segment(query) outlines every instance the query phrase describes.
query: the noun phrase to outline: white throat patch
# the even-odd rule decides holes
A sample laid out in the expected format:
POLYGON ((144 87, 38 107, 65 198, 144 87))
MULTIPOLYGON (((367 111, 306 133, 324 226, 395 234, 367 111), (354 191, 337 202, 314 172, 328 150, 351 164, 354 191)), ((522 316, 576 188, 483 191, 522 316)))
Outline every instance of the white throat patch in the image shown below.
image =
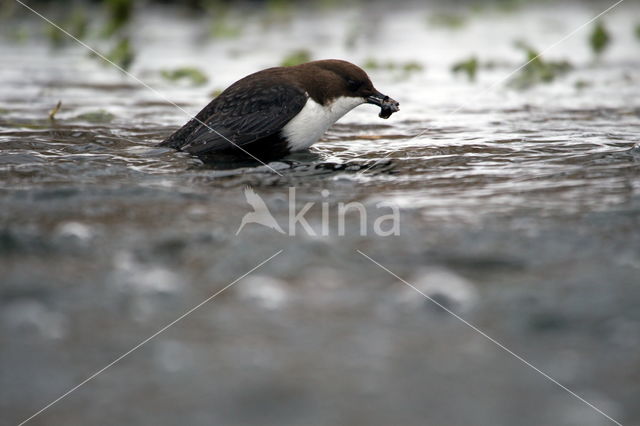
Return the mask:
POLYGON ((348 112, 357 106, 365 103, 365 98, 349 97, 339 97, 326 106, 321 105, 309 97, 303 109, 291 120, 283 127, 282 132, 283 136, 287 139, 289 147, 291 151, 299 151, 307 148, 320 139, 327 129, 348 112))

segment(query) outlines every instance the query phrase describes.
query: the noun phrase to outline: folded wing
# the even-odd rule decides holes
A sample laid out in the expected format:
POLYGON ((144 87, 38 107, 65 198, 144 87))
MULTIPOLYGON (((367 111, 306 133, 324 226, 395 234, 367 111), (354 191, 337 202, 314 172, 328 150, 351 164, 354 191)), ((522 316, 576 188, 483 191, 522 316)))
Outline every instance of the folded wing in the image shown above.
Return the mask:
POLYGON ((308 97, 302 89, 291 85, 257 81, 249 85, 233 85, 215 99, 194 118, 182 128, 177 131, 161 144, 199 155, 217 151, 244 147, 276 133, 302 109, 308 97))

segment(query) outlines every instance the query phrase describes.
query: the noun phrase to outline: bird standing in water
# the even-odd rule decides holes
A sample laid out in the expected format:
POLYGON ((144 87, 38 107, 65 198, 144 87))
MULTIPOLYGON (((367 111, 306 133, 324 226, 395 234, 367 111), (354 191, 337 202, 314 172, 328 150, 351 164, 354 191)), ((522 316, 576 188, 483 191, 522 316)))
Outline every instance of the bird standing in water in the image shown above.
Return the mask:
POLYGON ((231 85, 213 100, 192 119, 159 144, 196 155, 205 161, 214 161, 222 158, 257 159, 261 161, 275 160, 293 152, 305 150, 318 140, 330 126, 356 106, 367 103, 379 106, 381 110, 379 116, 385 119, 399 110, 399 103, 376 90, 365 71, 353 64, 345 61, 332 59, 315 61, 295 66, 269 68, 247 76, 231 85))

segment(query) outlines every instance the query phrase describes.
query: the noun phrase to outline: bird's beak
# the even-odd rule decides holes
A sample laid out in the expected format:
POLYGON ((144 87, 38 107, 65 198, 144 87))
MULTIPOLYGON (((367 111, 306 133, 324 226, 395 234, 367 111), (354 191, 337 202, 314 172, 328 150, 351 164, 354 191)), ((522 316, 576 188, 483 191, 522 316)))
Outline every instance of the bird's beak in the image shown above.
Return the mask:
POLYGON ((377 91, 372 95, 371 95, 366 98, 366 102, 375 105, 380 106, 381 110, 379 116, 380 117, 385 119, 390 117, 395 112, 399 111, 399 103, 393 99, 377 91))

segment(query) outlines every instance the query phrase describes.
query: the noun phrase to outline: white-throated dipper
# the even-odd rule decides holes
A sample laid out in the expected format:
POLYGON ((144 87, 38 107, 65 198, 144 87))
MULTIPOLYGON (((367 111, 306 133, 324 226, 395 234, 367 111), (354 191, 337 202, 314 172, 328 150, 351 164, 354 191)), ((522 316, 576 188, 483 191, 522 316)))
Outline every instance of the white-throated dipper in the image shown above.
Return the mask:
POLYGON ((330 126, 352 109, 366 102, 381 107, 380 118, 387 118, 399 109, 399 103, 376 90, 365 71, 353 64, 345 61, 332 59, 315 61, 295 66, 269 68, 243 78, 230 86, 214 99, 192 119, 160 144, 197 155, 206 161, 214 161, 218 158, 242 158, 253 157, 263 161, 278 159, 292 152, 305 150, 318 140, 330 126))

